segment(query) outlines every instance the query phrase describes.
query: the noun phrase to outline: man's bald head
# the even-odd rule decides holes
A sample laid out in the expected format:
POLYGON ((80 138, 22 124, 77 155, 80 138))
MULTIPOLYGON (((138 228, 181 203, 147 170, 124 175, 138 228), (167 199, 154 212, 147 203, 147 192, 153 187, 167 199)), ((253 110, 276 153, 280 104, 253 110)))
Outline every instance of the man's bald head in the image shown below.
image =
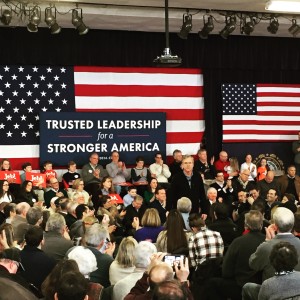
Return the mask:
POLYGON ((173 278, 173 271, 172 267, 168 264, 164 262, 161 263, 155 266, 150 270, 149 277, 149 284, 151 289, 154 289, 155 285, 162 282, 172 280, 173 278))

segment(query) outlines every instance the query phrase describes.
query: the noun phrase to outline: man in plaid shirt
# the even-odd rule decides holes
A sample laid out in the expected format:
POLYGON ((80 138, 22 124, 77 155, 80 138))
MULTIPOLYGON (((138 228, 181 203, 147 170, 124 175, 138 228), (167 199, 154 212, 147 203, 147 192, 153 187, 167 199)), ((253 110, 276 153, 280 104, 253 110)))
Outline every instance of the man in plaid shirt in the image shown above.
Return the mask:
POLYGON ((223 256, 224 246, 223 241, 219 232, 213 231, 206 228, 204 221, 199 214, 191 214, 189 218, 189 225, 194 234, 190 237, 189 242, 189 254, 191 265, 192 267, 196 267, 201 264, 207 259, 221 257, 223 256))

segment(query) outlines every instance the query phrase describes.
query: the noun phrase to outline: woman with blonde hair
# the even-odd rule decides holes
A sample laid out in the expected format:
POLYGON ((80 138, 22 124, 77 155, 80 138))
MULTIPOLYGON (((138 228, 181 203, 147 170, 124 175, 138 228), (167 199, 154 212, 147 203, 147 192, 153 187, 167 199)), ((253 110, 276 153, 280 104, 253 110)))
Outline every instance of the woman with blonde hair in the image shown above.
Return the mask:
POLYGON ((114 261, 110 266, 109 273, 109 278, 111 285, 113 285, 117 283, 117 282, 133 272, 135 268, 134 261, 134 251, 136 247, 138 244, 136 240, 132 237, 128 237, 124 238, 119 246, 118 252, 114 261))
POLYGON ((75 180, 74 179, 72 187, 73 189, 69 196, 70 199, 73 200, 75 193, 78 198, 77 194, 78 195, 82 195, 84 199, 84 204, 89 205, 90 200, 90 196, 84 189, 84 182, 82 178, 79 178, 75 180))
POLYGON ((139 226, 139 220, 138 218, 134 218, 133 225, 136 230, 135 234, 135 238, 138 242, 143 241, 149 241, 153 243, 155 243, 158 235, 164 228, 165 227, 161 226, 161 221, 157 209, 153 208, 148 208, 145 212, 142 218, 141 223, 142 227, 139 226))

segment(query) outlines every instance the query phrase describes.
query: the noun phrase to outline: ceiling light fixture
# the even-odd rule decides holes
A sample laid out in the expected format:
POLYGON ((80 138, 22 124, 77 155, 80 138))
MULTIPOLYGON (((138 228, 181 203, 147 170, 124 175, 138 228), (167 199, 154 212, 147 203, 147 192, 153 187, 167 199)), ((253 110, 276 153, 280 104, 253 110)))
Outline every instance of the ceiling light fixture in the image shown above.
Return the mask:
POLYGON ((31 10, 29 12, 29 22, 27 26, 27 30, 30 32, 38 32, 38 26, 41 20, 41 11, 40 7, 36 6, 31 10))
POLYGON ((230 16, 230 18, 226 17, 226 24, 224 28, 224 29, 221 30, 220 35, 223 39, 227 39, 230 34, 236 29, 236 17, 234 16, 230 16))
POLYGON ((204 25, 201 31, 198 32, 199 37, 202 39, 207 39, 211 31, 213 31, 214 27, 213 21, 213 17, 208 15, 206 23, 205 21, 205 14, 203 17, 203 21, 204 25))
POLYGON ((241 32, 247 35, 249 35, 254 31, 255 23, 254 19, 250 18, 250 21, 248 22, 247 23, 245 18, 244 25, 241 29, 242 29, 241 32))
POLYGON ((83 19, 82 15, 82 11, 81 9, 73 9, 72 14, 72 23, 76 28, 79 34, 80 35, 84 35, 88 33, 89 29, 83 22, 82 19, 83 19), (80 11, 80 17, 78 11, 78 10, 80 11))
POLYGON ((10 9, 5 9, 3 10, 2 6, 1 9, 1 15, 0 19, 1 23, 5 25, 9 25, 11 23, 12 17, 12 10, 10 9))
POLYGON ((271 0, 266 3, 265 10, 270 11, 289 12, 300 12, 300 2, 298 1, 283 1, 271 0))
POLYGON ((296 19, 292 19, 292 26, 287 30, 295 37, 298 33, 299 35, 300 30, 300 26, 297 24, 296 19))
POLYGON ((61 32, 61 28, 58 24, 56 18, 56 9, 53 7, 49 7, 45 9, 45 22, 49 28, 51 34, 57 34, 61 32), (53 13, 54 11, 54 15, 53 13))
POLYGON ((278 18, 272 17, 270 21, 270 23, 268 27, 267 28, 268 32, 272 34, 276 34, 278 30, 279 26, 279 23, 277 19, 278 18))
POLYGON ((192 15, 188 13, 188 11, 187 9, 187 13, 183 14, 183 24, 179 33, 178 32, 178 36, 182 39, 187 39, 189 33, 192 29, 192 15))

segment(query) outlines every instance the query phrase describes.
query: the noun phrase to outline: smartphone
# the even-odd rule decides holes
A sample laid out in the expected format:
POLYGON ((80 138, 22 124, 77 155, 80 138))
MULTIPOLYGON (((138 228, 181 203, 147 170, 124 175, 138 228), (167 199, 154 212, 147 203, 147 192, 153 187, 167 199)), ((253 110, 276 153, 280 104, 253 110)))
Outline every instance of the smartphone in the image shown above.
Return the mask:
POLYGON ((179 255, 175 254, 177 255, 165 255, 164 258, 164 262, 168 263, 171 267, 174 267, 174 263, 177 263, 175 264, 179 265, 181 257, 182 259, 183 257, 183 263, 185 260, 185 255, 177 254, 179 255))

